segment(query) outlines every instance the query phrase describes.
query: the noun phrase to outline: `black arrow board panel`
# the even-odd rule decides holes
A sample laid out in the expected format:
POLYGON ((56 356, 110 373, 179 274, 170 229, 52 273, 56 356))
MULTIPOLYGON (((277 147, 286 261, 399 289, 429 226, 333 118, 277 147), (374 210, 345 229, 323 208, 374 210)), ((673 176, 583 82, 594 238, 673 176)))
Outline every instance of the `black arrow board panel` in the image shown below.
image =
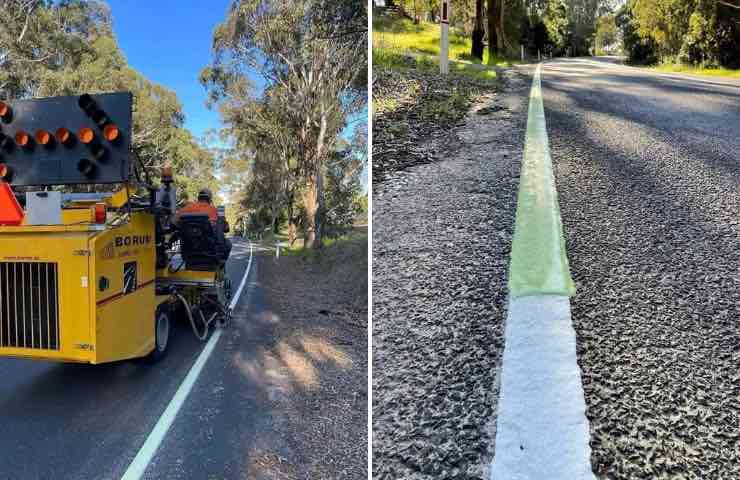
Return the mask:
POLYGON ((98 109, 103 111, 109 122, 119 127, 119 138, 114 142, 109 142, 103 136, 104 125, 97 124, 78 103, 80 96, 66 96, 8 102, 12 110, 11 118, 0 120, 0 132, 12 140, 6 148, 0 150, 0 161, 8 165, 12 173, 10 183, 17 186, 36 185, 42 186, 55 185, 96 184, 120 183, 128 180, 131 139, 132 107, 132 94, 128 92, 91 95, 98 109), (53 137, 60 127, 68 129, 74 137, 69 144, 62 144, 55 139, 47 146, 36 144, 34 137, 39 129, 47 130, 53 137), (86 126, 95 132, 95 141, 89 145, 79 142, 78 131, 86 126), (15 134, 21 130, 27 132, 31 138, 30 147, 23 148, 15 144, 15 134), (93 166, 86 172, 80 172, 79 165, 81 160, 88 160, 93 166), (97 159, 93 153, 93 148, 104 148, 102 156, 97 159))

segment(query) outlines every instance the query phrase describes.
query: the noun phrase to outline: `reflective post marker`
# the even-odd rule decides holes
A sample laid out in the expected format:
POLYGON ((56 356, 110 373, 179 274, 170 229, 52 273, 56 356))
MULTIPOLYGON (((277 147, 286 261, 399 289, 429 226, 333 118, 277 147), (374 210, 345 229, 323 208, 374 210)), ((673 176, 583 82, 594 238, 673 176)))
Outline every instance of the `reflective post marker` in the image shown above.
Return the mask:
POLYGON ((446 74, 449 72, 448 49, 449 45, 449 26, 450 0, 442 0, 441 5, 441 14, 440 23, 441 27, 440 50, 440 74, 446 74))

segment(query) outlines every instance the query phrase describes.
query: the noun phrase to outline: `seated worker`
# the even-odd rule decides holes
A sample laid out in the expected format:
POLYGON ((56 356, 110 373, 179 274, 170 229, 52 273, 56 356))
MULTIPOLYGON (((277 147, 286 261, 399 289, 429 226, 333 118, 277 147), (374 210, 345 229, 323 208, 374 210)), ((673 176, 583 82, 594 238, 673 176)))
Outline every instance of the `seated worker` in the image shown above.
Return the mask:
MULTIPOLYGON (((214 230, 218 232, 219 216, 217 208, 212 203, 212 195, 209 189, 202 189, 198 194, 197 201, 188 203, 177 211, 175 218, 175 224, 178 224, 181 216, 185 214, 207 214, 214 230)), ((225 254, 225 259, 228 259, 232 246, 229 239, 223 238, 225 254)), ((228 223, 223 219, 223 233, 229 233, 229 228, 228 223)))

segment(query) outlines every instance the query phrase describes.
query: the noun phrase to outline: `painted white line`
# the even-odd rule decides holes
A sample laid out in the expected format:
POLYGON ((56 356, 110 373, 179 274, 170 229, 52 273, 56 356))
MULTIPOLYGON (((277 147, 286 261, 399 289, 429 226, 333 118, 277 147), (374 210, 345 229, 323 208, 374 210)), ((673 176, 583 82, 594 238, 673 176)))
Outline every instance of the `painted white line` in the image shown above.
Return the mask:
MULTIPOLYGON (((221 336, 223 330, 217 329, 206 344, 161 416, 150 433, 143 445, 124 474, 121 480, 138 480, 142 478, 148 466, 193 387, 203 368, 209 358, 221 336)), ((251 268, 253 253, 252 245, 250 241, 250 254, 248 265, 238 290, 232 299, 230 306, 231 310, 236 306, 247 280, 251 268)))
MULTIPOLYGON (((501 386, 498 400, 495 451, 490 473, 491 480, 591 480, 595 479, 590 462, 590 436, 580 370, 577 362, 575 333, 571 321, 569 296, 563 295, 549 295, 538 293, 535 288, 531 296, 510 296, 505 331, 505 347, 501 371, 501 386)), ((529 110, 527 143, 525 150, 532 149, 549 159, 544 111, 541 106, 540 68, 538 64, 533 81, 530 102, 540 102, 537 108, 529 110), (530 135, 530 128, 542 135, 530 135)), ((539 262, 556 264, 566 253, 550 248, 543 257, 529 257, 539 262)), ((553 180, 552 167, 547 161, 547 175, 542 175, 538 182, 553 180)), ((529 265, 528 268, 540 268, 542 265, 529 265)), ((539 247, 534 240, 531 247, 539 247)), ((558 232, 561 241, 562 233, 558 232)))
POLYGON ((234 309, 241 295, 243 289, 246 283, 251 266, 253 253, 253 249, 251 241, 249 243, 250 255, 247 268, 237 291, 234 295, 230 304, 229 307, 232 311, 234 309))
POLYGON ((510 299, 505 334, 505 348, 501 376, 501 386, 498 403, 495 455, 491 471, 491 479, 516 480, 520 479, 579 480, 594 479, 590 461, 589 424, 585 414, 585 403, 579 367, 577 363, 575 333, 571 323, 569 298, 565 296, 530 296, 510 299))

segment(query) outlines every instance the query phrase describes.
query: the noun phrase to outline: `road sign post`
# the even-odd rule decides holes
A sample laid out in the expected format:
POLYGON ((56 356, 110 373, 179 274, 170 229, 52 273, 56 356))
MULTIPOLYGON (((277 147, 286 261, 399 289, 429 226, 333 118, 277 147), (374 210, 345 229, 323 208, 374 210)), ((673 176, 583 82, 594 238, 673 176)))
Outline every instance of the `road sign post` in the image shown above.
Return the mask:
POLYGON ((441 11, 440 24, 441 28, 440 47, 440 74, 448 74, 449 70, 448 49, 449 51, 449 24, 450 4, 450 0, 442 0, 441 5, 441 11))

